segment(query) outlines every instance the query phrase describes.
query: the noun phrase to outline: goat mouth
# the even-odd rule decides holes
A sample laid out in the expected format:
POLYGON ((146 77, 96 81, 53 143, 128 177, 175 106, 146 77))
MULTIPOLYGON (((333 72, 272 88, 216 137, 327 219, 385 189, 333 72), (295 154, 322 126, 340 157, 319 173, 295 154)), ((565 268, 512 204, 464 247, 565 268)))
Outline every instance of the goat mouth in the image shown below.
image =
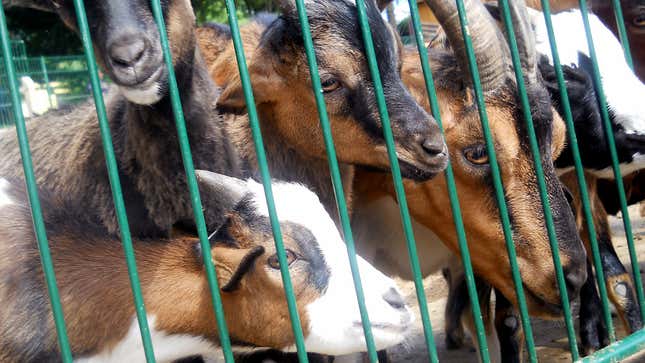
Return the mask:
POLYGON ((398 160, 400 164, 401 174, 404 178, 413 180, 417 182, 422 182, 427 181, 431 179, 443 171, 446 168, 441 166, 433 167, 424 167, 423 169, 414 165, 413 164, 399 158, 398 160))

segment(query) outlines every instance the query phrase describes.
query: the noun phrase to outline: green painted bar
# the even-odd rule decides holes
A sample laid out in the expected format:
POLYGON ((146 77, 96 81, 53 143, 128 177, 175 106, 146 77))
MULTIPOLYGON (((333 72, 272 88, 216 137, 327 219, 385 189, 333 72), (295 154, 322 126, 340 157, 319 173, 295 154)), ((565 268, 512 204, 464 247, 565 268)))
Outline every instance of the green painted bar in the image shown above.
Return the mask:
POLYGON ((612 161, 612 166, 616 180, 622 216, 632 267, 632 273, 637 295, 640 305, 641 318, 645 321, 645 295, 643 289, 638 260, 634 246, 634 240, 624 187, 623 180, 620 169, 614 136, 608 110, 607 103, 601 80, 594 43, 589 23, 586 0, 579 0, 580 7, 588 43, 589 51, 593 66, 593 77, 596 85, 598 99, 600 104, 601 113, 606 134, 612 161))
POLYGON ((191 152, 179 93, 171 54, 163 14, 159 0, 151 0, 152 10, 158 29, 165 63, 168 74, 168 81, 170 97, 177 130, 181 153, 189 189, 191 202, 201 247, 204 264, 214 310, 219 337, 225 360, 228 363, 234 361, 231 344, 220 294, 216 271, 212 260, 211 247, 208 236, 191 152))
POLYGON ((630 68, 634 69, 633 61, 630 48, 629 41, 627 34, 621 5, 619 0, 612 0, 613 7, 616 21, 617 28, 619 32, 619 37, 622 45, 626 60, 630 68))
POLYGON ((572 113, 557 46, 555 38, 551 16, 550 5, 548 0, 541 0, 545 22, 547 28, 554 65, 558 82, 561 102, 565 112, 564 118, 567 126, 567 133, 574 161, 579 190, 581 195, 583 210, 585 218, 585 222, 589 231, 589 236, 594 266, 596 271, 596 278, 602 303, 603 319, 607 327, 609 337, 611 342, 616 341, 616 336, 611 315, 606 285, 598 244, 596 231, 592 213, 586 181, 584 175, 584 170, 578 145, 572 113))
POLYGON ((47 70, 44 57, 41 56, 39 59, 40 59, 40 64, 42 73, 44 78, 45 86, 48 96, 48 103, 51 109, 52 107, 53 109, 52 96, 52 90, 50 84, 49 76, 47 70))
POLYGON ((253 94, 237 18, 235 5, 233 0, 226 0, 226 5, 229 23, 232 35, 240 77, 243 89, 257 157, 260 171, 265 192, 276 249, 280 265, 281 276, 283 281, 292 328, 296 342, 298 358, 301 363, 308 362, 302 329, 288 267, 287 259, 274 201, 269 170, 258 117, 253 94))
POLYGON ((511 18, 508 0, 499 0, 510 50, 524 117, 529 137, 529 143, 531 150, 540 197, 542 204, 553 261, 556 273, 556 277, 562 303, 566 328, 569 340, 569 344, 573 360, 578 359, 577 343, 575 327, 573 321, 566 284, 558 248, 558 244, 553 217, 548 197, 546 184, 541 160, 541 156, 538 144, 525 83, 516 39, 511 18))
POLYGON ((114 152, 108 118, 101 90, 91 37, 87 21, 83 0, 73 0, 80 34, 88 64, 96 110, 99 121, 100 131, 113 198, 127 265, 130 282, 134 300, 136 314, 141 335, 147 363, 154 363, 155 359, 144 302, 136 266, 136 259, 134 253, 127 215, 122 193, 116 158, 114 152))
POLYGON ((618 363, 627 358, 638 353, 642 353, 645 349, 645 330, 640 330, 624 338, 620 341, 612 344, 596 352, 592 355, 577 361, 583 363, 618 363))
POLYGON ((15 119, 16 130, 18 138, 31 212, 44 275, 55 324, 62 361, 66 363, 72 363, 72 355, 64 319, 63 311, 48 242, 39 197, 38 189, 34 172, 24 117, 22 111, 20 96, 12 56, 4 8, 0 4, 0 37, 4 62, 8 75, 8 81, 15 119))
MULTIPOLYGON (((415 36, 415 41, 419 54, 425 82, 433 116, 436 120, 443 134, 444 131, 435 86, 429 62, 427 50, 425 44, 416 0, 409 0, 409 2, 412 24, 415 36)), ((465 268, 470 271, 465 273, 473 276, 472 266, 468 249, 466 234, 453 170, 450 162, 445 172, 445 176, 448 190, 453 219, 455 226, 460 251, 464 251, 467 253, 462 252, 462 262, 465 268)), ((510 227, 507 223, 507 230, 509 233, 505 235, 507 243, 507 250, 509 245, 513 248, 509 250, 509 254, 513 273, 514 282, 516 286, 522 286, 516 259, 511 256, 515 256, 515 251, 510 231, 510 227)), ((469 288, 469 297, 473 306, 479 306, 478 296, 475 290, 469 288)), ((532 332, 529 321, 526 337, 527 343, 533 341, 532 332)), ((536 350, 528 348, 529 356, 532 362, 536 350)), ((473 311, 474 316, 482 317, 480 312, 473 311)), ((522 293, 519 298, 524 298, 522 293)), ((478 342, 484 340, 478 338, 478 342)), ((525 324, 524 319, 521 323, 525 324)))
POLYGON ((348 211, 334 144, 332 133, 322 89, 314 47, 304 1, 296 0, 296 4, 312 83, 312 87, 317 107, 318 114, 323 135, 336 201, 343 231, 343 235, 346 246, 360 313, 368 354, 371 360, 377 360, 377 354, 368 313, 365 303, 365 298, 356 257, 356 250, 351 227, 351 222, 348 211))

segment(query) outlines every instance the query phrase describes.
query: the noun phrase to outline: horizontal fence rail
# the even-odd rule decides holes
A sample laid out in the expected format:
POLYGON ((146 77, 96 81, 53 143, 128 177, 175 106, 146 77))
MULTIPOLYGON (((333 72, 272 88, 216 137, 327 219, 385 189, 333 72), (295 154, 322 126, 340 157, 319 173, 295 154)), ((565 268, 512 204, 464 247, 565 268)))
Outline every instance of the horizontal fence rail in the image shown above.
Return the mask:
MULTIPOLYGON (((0 9, 0 40, 2 45, 2 65, 0 65, 0 127, 15 125, 35 231, 58 340, 61 359, 65 363, 74 361, 40 204, 18 83, 21 77, 29 77, 46 93, 50 110, 89 97, 92 93, 146 363, 156 360, 103 93, 83 0, 73 0, 85 57, 27 57, 24 42, 10 42, 4 9, 0 9)), ((602 303, 602 316, 611 345, 587 357, 580 357, 574 321, 558 247, 559 245, 515 33, 509 0, 499 0, 503 26, 507 37, 522 114, 527 132, 572 362, 614 362, 645 350, 645 329, 618 340, 611 313, 594 219, 571 108, 554 33, 549 0, 541 0, 582 204, 584 222, 589 232, 592 262, 602 303)), ((434 363, 440 361, 431 322, 415 237, 367 12, 366 0, 356 0, 356 12, 372 84, 381 122, 412 273, 428 359, 434 363)), ((525 340, 529 362, 539 362, 535 336, 541 333, 532 328, 516 248, 523 248, 514 240, 512 222, 463 0, 455 0, 468 62, 468 77, 470 78, 488 156, 494 194, 525 340)), ((160 0, 150 0, 168 74, 168 90, 223 358, 228 363, 235 361, 210 245, 179 91, 160 0)), ((347 198, 345 193, 324 95, 305 0, 295 0, 313 94, 315 101, 365 339, 365 351, 370 362, 377 362, 379 359, 363 290, 347 198)), ((297 302, 271 185, 271 176, 244 51, 234 0, 225 1, 240 76, 299 363, 309 362, 297 302)), ((604 129, 608 143, 642 320, 645 320, 645 300, 628 206, 607 102, 600 75, 586 0, 579 0, 604 129)), ((449 163, 444 175, 475 329, 475 336, 480 362, 492 362, 452 163, 449 163)), ((435 82, 416 0, 410 0, 409 43, 415 43, 434 120, 444 132, 435 82)), ((630 67, 634 67, 619 0, 612 1, 624 55, 630 67)))

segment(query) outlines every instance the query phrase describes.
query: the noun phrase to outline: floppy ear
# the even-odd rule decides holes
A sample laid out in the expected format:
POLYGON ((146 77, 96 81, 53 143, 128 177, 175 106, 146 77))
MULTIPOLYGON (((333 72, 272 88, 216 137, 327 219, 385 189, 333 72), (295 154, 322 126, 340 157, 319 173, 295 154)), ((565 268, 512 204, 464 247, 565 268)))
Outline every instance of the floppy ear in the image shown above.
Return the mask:
MULTIPOLYGON (((253 57, 253 61, 249 66, 249 73, 252 85, 253 93, 256 104, 261 104, 271 102, 277 99, 279 87, 283 80, 275 68, 274 54, 264 50, 262 44, 253 57)), ((217 109, 224 113, 243 114, 247 112, 247 107, 243 89, 239 75, 238 75, 226 85, 217 101, 217 109)))
POLYGON ((5 9, 8 8, 15 7, 30 8, 40 10, 42 11, 55 12, 55 9, 50 1, 46 0, 2 0, 2 4, 5 9))
POLYGON ((265 248, 262 246, 254 246, 256 247, 245 249, 240 249, 225 247, 218 247, 214 248, 213 254, 216 261, 215 262, 218 267, 219 280, 222 292, 230 293, 238 290, 243 279, 253 268, 257 259, 265 253, 265 248))
POLYGON ((217 59, 227 47, 231 39, 231 34, 230 29, 227 25, 215 23, 207 23, 195 29, 195 33, 199 47, 200 47, 202 56, 209 67, 214 64, 217 59))

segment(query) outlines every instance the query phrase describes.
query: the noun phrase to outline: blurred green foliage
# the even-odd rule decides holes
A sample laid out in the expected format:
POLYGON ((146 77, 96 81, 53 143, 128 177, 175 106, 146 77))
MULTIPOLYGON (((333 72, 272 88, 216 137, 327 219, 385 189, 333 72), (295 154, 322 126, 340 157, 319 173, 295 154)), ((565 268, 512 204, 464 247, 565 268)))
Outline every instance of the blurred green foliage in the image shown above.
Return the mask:
MULTIPOLYGON (((41 56, 82 54, 82 47, 80 41, 76 35, 67 29, 55 14, 37 11, 29 9, 11 8, 6 11, 7 19, 12 38, 24 40, 27 46, 27 52, 29 56, 41 56)), ((227 17, 224 0, 192 0, 198 24, 206 22, 227 22, 227 17)), ((260 11, 275 11, 277 0, 236 0, 237 16, 242 20, 260 11)))

